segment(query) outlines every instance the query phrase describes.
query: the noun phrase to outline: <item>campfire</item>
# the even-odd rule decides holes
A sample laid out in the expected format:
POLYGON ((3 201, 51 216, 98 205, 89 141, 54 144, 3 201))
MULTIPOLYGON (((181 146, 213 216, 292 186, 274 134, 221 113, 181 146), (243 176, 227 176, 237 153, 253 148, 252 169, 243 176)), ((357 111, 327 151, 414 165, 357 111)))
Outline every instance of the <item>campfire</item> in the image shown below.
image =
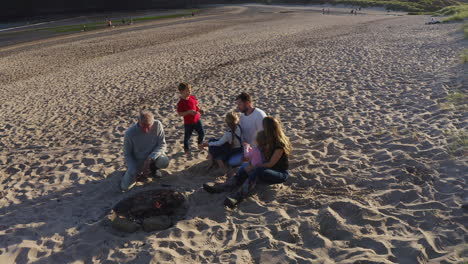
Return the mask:
POLYGON ((112 227, 120 231, 129 232, 134 232, 142 228, 146 231, 149 232, 157 230, 167 229, 184 216, 186 211, 185 203, 186 199, 182 193, 171 190, 148 190, 136 194, 119 202, 118 204, 114 206, 112 214, 110 218, 112 222, 112 227))

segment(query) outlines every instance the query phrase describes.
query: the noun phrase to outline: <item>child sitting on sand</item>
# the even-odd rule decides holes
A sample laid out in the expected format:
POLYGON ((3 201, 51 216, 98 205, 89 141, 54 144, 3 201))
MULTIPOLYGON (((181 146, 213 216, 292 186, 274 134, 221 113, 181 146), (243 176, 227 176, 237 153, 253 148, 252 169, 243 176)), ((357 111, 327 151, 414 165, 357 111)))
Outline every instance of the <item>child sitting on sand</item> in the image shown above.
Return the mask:
POLYGON ((191 84, 185 82, 179 83, 178 89, 181 96, 179 101, 177 105, 177 111, 178 115, 184 117, 184 138, 183 142, 184 148, 184 152, 188 154, 190 153, 189 144, 190 138, 194 129, 198 135, 198 146, 200 149, 205 135, 205 131, 202 123, 200 118, 200 114, 204 112, 198 107, 198 102, 195 96, 191 94, 192 86, 191 84))
POLYGON ((209 147, 208 152, 209 165, 208 168, 211 169, 214 164, 214 159, 220 168, 225 168, 225 162, 232 154, 242 153, 241 140, 241 129, 239 123, 239 116, 234 112, 230 112, 226 114, 225 120, 226 124, 229 129, 225 133, 220 139, 212 139, 202 144, 202 147, 209 147))
POLYGON ((266 144, 266 139, 264 131, 259 131, 256 136, 256 142, 257 146, 253 146, 253 147, 249 144, 248 143, 244 143, 244 161, 248 162, 252 166, 257 166, 263 163, 263 156, 260 148, 264 148, 266 144))
POLYGON ((219 184, 214 184, 204 183, 203 188, 208 192, 213 193, 226 192, 231 191, 240 186, 237 192, 226 197, 224 205, 231 208, 237 206, 240 202, 251 194, 255 187, 258 180, 271 184, 276 184, 285 182, 289 176, 289 157, 291 153, 291 145, 289 139, 284 133, 278 120, 272 117, 265 117, 262 122, 264 130, 258 133, 264 133, 266 140, 266 145, 259 147, 265 159, 263 163, 256 166, 251 165, 241 166, 237 174, 230 178, 226 182, 219 184))

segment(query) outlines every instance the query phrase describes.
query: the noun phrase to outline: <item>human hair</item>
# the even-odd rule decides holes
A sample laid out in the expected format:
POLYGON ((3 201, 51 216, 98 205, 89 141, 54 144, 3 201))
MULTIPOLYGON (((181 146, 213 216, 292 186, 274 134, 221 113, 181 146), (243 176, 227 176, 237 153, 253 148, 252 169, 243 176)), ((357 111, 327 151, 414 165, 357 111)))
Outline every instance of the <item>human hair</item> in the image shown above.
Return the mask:
POLYGON ((234 145, 235 131, 239 123, 239 117, 237 113, 233 112, 228 112, 225 117, 225 119, 226 123, 230 130, 232 135, 232 139, 231 142, 232 142, 231 146, 233 146, 234 145))
POLYGON ((288 156, 291 154, 292 148, 290 142, 288 138, 284 133, 280 123, 277 119, 273 118, 274 117, 267 116, 262 121, 266 139, 267 143, 264 152, 266 159, 270 159, 273 153, 276 148, 282 148, 285 154, 288 156))
POLYGON ((141 110, 139 114, 138 121, 145 123, 150 123, 148 122, 153 121, 154 117, 153 113, 149 110, 143 109, 145 110, 141 110))
POLYGON ((257 146, 262 152, 265 151, 267 144, 267 138, 264 130, 262 130, 257 132, 255 141, 256 141, 257 146))
POLYGON ((180 84, 179 82, 178 89, 179 91, 183 91, 187 89, 188 88, 192 88, 192 85, 186 82, 181 82, 180 84))
POLYGON ((237 96, 236 99, 236 100, 240 100, 244 103, 248 102, 253 103, 253 100, 251 95, 245 92, 243 92, 237 96))

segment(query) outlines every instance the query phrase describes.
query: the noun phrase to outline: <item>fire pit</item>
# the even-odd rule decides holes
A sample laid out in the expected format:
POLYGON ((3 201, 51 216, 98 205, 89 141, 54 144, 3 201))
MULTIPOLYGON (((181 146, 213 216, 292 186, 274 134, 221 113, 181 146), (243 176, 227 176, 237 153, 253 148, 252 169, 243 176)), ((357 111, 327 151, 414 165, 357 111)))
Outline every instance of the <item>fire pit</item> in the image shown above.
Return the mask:
POLYGON ((148 232, 166 229, 170 227, 185 216, 187 209, 185 196, 181 193, 173 190, 161 189, 163 190, 149 190, 140 192, 124 199, 115 205, 109 218, 112 222, 111 226, 117 230, 130 233, 142 229, 148 232))

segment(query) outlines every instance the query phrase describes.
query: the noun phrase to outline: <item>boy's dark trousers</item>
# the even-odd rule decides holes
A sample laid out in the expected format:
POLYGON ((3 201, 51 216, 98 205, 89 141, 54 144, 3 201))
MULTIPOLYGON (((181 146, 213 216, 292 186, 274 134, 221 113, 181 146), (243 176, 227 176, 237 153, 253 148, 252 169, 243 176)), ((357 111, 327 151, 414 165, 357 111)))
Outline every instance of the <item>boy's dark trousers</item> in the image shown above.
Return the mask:
POLYGON ((205 131, 202 123, 200 119, 199 121, 194 124, 184 124, 185 133, 184 134, 184 140, 183 142, 184 146, 184 150, 187 151, 189 150, 189 144, 190 138, 194 130, 197 132, 198 136, 198 138, 197 143, 200 144, 202 143, 205 135, 205 131))

